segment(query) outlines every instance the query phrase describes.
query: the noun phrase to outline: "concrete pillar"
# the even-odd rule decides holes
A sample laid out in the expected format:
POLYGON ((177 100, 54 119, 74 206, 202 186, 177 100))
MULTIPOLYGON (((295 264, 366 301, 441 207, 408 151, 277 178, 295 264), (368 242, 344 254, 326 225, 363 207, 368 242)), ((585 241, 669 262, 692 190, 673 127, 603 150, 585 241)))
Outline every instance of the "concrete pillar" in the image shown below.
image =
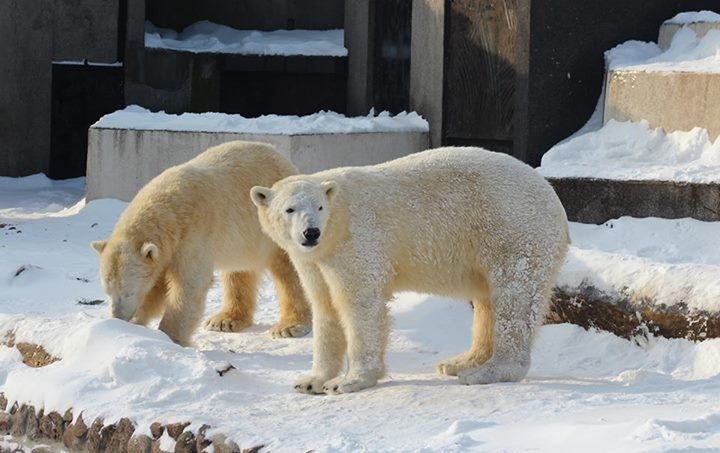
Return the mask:
POLYGON ((373 33, 371 28, 373 24, 372 13, 374 0, 346 0, 344 27, 345 46, 348 50, 347 112, 348 116, 365 115, 373 105, 372 81, 373 43, 373 33))
POLYGON ((430 124, 430 142, 432 148, 442 145, 444 49, 445 13, 445 0, 412 0, 412 25, 410 85, 410 109, 419 112, 430 124))
POLYGON ((0 59, 2 67, 0 71, 0 175, 11 176, 21 176, 41 172, 48 172, 50 152, 51 90, 53 42, 53 0, 5 0, 0 3, 0 59))

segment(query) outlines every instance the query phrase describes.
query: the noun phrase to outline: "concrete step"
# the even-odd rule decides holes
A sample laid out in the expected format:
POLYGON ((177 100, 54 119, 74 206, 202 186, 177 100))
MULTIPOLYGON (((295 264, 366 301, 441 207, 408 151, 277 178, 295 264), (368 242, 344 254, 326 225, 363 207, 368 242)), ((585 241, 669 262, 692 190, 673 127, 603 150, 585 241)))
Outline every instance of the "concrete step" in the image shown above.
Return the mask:
POLYGON ((720 183, 696 183, 665 181, 630 181, 603 179, 597 179, 589 177, 569 177, 565 178, 548 178, 563 204, 570 221, 599 224, 609 220, 625 216, 642 218, 646 217, 675 218, 693 218, 705 221, 720 221, 720 183))

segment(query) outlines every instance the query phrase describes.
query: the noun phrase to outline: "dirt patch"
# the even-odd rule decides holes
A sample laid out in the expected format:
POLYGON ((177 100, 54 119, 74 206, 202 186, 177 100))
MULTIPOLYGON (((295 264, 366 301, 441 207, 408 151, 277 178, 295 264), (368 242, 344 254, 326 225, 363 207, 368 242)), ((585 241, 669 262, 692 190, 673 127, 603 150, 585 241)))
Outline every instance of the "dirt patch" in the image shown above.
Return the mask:
POLYGON ((24 342, 15 342, 15 334, 12 332, 7 332, 2 340, 0 344, 10 347, 16 347, 22 356, 24 364, 33 368, 44 367, 61 359, 59 359, 51 355, 40 345, 24 342))
POLYGON ((572 323, 588 329, 593 328, 607 331, 624 338, 631 339, 650 335, 668 338, 681 338, 696 341, 720 337, 720 314, 703 311, 689 310, 686 305, 681 303, 671 306, 658 305, 650 301, 632 301, 620 295, 610 295, 590 286, 582 286, 577 288, 556 288, 551 301, 551 308, 546 320, 547 324, 572 323))

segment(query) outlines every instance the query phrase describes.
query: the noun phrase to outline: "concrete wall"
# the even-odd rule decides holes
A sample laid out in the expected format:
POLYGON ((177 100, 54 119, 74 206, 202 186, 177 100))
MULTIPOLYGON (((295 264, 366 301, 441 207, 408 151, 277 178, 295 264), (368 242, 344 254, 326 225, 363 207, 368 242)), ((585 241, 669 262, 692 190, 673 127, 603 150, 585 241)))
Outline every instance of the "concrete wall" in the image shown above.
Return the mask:
POLYGON ((240 29, 272 30, 279 29, 324 29, 343 28, 343 16, 344 0, 243 0, 239 1, 217 0, 204 0, 199 7, 197 0, 147 0, 148 8, 148 19, 157 26, 180 30, 197 21, 208 20, 240 29))
POLYGON ((83 0, 54 0, 53 4, 54 18, 54 24, 52 32, 53 40, 53 60, 57 61, 70 60, 76 61, 86 59, 96 62, 112 63, 118 61, 118 30, 119 0, 105 0, 101 1, 83 0))
POLYGON ((0 3, 0 89, 0 175, 21 176, 48 170, 50 155, 51 83, 51 66, 53 46, 52 31, 53 16, 52 11, 53 0, 5 0, 0 3))
POLYGON ((264 135, 221 133, 149 131, 91 128, 89 132, 87 186, 87 196, 88 200, 100 198, 116 198, 127 201, 131 200, 138 190, 153 178, 167 168, 185 162, 211 146, 233 140, 261 141, 273 144, 305 174, 339 166, 365 165, 379 163, 428 148, 428 133, 417 132, 307 135, 264 135))
POLYGON ((605 123, 612 119, 619 121, 634 121, 647 120, 652 127, 661 127, 668 132, 679 130, 686 131, 698 126, 707 129, 713 141, 720 135, 720 105, 717 101, 720 97, 720 74, 714 73, 651 72, 617 70, 610 71, 607 77, 607 89, 605 98, 604 117, 605 123))
POLYGON ((430 142, 432 148, 442 145, 444 49, 444 40, 445 0, 413 0, 412 7, 411 69, 410 74, 410 109, 419 112, 430 124, 430 142))

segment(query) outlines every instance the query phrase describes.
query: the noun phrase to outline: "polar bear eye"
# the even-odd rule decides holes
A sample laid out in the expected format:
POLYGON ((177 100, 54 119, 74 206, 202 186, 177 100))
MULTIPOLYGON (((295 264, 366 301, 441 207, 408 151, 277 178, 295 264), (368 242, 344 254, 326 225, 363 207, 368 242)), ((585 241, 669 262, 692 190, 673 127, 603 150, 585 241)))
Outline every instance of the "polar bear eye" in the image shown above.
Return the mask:
POLYGON ((293 208, 289 208, 284 211, 289 214, 294 212, 294 209, 293 208))
POLYGON ((317 209, 320 211, 324 210, 323 209, 323 207, 321 206, 317 209))

